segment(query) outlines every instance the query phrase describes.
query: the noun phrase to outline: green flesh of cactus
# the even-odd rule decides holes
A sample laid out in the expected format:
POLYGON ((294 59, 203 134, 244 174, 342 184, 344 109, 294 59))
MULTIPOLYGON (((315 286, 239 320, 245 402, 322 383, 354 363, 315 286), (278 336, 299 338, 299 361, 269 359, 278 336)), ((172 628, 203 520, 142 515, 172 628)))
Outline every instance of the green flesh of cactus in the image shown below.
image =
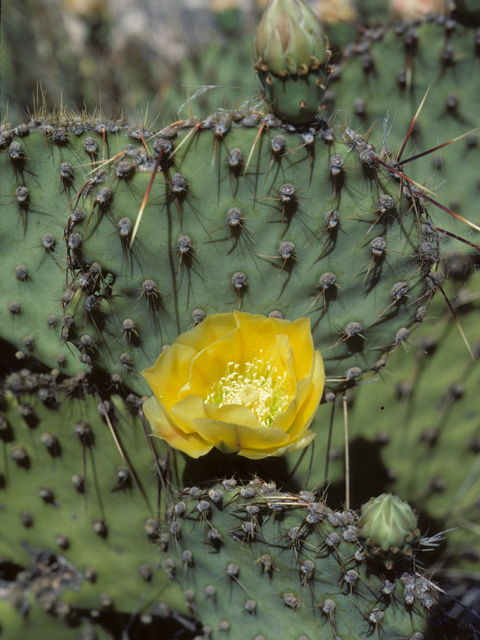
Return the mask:
MULTIPOLYGON (((228 622, 230 638, 237 640, 262 634, 267 639, 281 633, 283 638, 314 637, 323 629, 353 639, 366 637, 379 628, 386 638, 413 638, 415 632, 426 632, 430 612, 435 620, 436 602, 433 585, 419 575, 415 576, 408 560, 402 561, 390 572, 369 562, 362 551, 354 512, 330 510, 318 496, 307 491, 300 494, 282 493, 273 484, 257 479, 244 485, 228 479, 215 486, 183 488, 182 494, 161 492, 162 515, 157 518, 158 478, 140 420, 123 414, 121 401, 103 405, 120 446, 116 444, 106 420, 99 414, 98 397, 70 400, 57 392, 58 404, 41 402, 32 392, 8 397, 7 426, 2 428, 5 462, 2 471, 2 533, 0 553, 26 570, 9 597, 18 610, 6 610, 5 630, 28 630, 29 619, 20 615, 31 607, 33 620, 59 637, 76 638, 81 620, 86 630, 109 613, 150 616, 154 625, 172 610, 183 620, 196 619, 212 628, 212 638, 221 638, 228 622), (79 476, 83 476, 83 489, 79 491, 79 476)), ((37 376, 34 382, 41 387, 49 378, 37 376)))
MULTIPOLYGON (((435 530, 450 530, 446 535, 449 551, 440 561, 441 565, 469 571, 480 565, 480 548, 476 531, 478 524, 478 456, 480 437, 478 391, 480 387, 479 344, 479 302, 480 280, 470 257, 458 257, 455 262, 448 262, 446 268, 452 274, 448 285, 444 285, 476 360, 472 360, 455 321, 442 298, 435 298, 424 322, 406 347, 393 354, 381 379, 354 389, 349 402, 348 418, 352 497, 353 504, 357 507, 375 491, 392 491, 429 517, 430 522, 436 521, 435 530), (369 460, 367 474, 364 460, 369 460)), ((333 498, 334 486, 344 487, 344 433, 342 407, 338 406, 334 417, 329 470, 330 494, 333 498)), ((313 485, 324 482, 327 437, 316 438, 315 462, 311 478, 313 485)), ((324 429, 330 416, 328 405, 322 405, 317 415, 317 429, 324 429)), ((305 460, 299 468, 299 473, 306 473, 309 462, 305 460)), ((344 488, 340 488, 339 498, 343 500, 344 488)))
POLYGON ((307 491, 297 495, 279 493, 273 484, 256 479, 244 487, 225 490, 228 480, 208 491, 197 487, 185 490, 180 501, 172 509, 170 529, 178 533, 178 539, 169 543, 166 554, 173 561, 175 578, 190 597, 192 612, 198 607, 203 611, 202 621, 212 627, 213 637, 219 637, 218 630, 229 630, 229 637, 241 638, 262 636, 294 638, 333 634, 338 637, 359 638, 381 628, 386 637, 394 637, 398 634, 410 638, 417 631, 425 631, 420 619, 405 620, 408 611, 409 587, 404 587, 411 579, 400 569, 388 574, 399 606, 385 606, 388 599, 381 595, 386 586, 387 575, 377 574, 365 559, 354 539, 357 519, 348 511, 332 512, 314 495, 307 491), (380 602, 384 613, 379 613, 376 604, 380 602), (307 616, 303 614, 304 609, 315 612, 307 616), (181 512, 185 509, 183 516, 177 516, 176 507, 181 512), (205 553, 205 547, 210 545, 210 553, 205 553))
MULTIPOLYGON (((33 395, 23 395, 17 400, 10 398, 6 416, 8 431, 4 428, 6 463, 2 470, 5 485, 2 494, 2 536, 0 552, 19 565, 29 566, 31 559, 27 546, 34 550, 48 550, 65 556, 82 574, 68 585, 71 589, 80 590, 79 601, 85 607, 100 607, 99 594, 107 593, 119 611, 133 611, 147 585, 138 572, 143 562, 153 566, 155 559, 155 547, 150 546, 144 526, 147 519, 156 516, 157 483, 152 458, 140 421, 133 422, 128 414, 117 422, 114 416, 122 415, 107 401, 105 407, 110 410, 119 443, 127 458, 123 460, 107 424, 98 411, 98 398, 92 397, 81 400, 69 399, 58 393, 58 407, 50 408, 33 395), (93 569, 97 575, 90 581, 87 569, 93 569), (117 567, 114 578, 111 569, 117 567), (55 445, 47 446, 52 439, 55 445)), ((73 590, 70 597, 77 597, 73 590)))
MULTIPOLYGON (((408 176, 435 192, 428 195, 479 226, 480 220, 477 204, 478 190, 476 167, 480 161, 480 148, 477 128, 480 124, 477 105, 480 100, 478 32, 474 22, 458 23, 450 19, 442 18, 421 23, 397 22, 395 27, 385 28, 380 38, 378 29, 369 30, 361 41, 347 46, 339 63, 335 65, 324 100, 325 109, 321 114, 332 122, 347 122, 351 128, 363 134, 379 151, 386 137, 387 147, 398 153, 412 121, 427 91, 426 99, 401 159, 405 160, 472 131, 469 135, 449 146, 435 151, 404 166, 408 176)), ((243 77, 249 72, 250 61, 242 56, 217 69, 210 60, 219 54, 212 44, 212 52, 205 51, 199 68, 187 70, 190 85, 199 85, 203 74, 208 73, 209 84, 219 86, 212 95, 212 99, 227 85, 241 86, 239 67, 243 67, 243 77), (231 78, 225 77, 228 69, 233 69, 231 78)), ((444 212, 438 212, 437 223, 439 227, 478 244, 478 236, 463 223, 444 212)), ((194 113, 204 113, 206 96, 200 96, 189 103, 194 113)), ((230 90, 226 98, 233 105, 235 93, 244 98, 250 94, 246 88, 244 93, 230 90)), ((443 245, 450 243, 452 252, 459 249, 447 236, 442 236, 443 245)), ((177 101, 180 105, 187 100, 184 89, 177 101)), ((377 7, 373 13, 377 25, 379 12, 377 7)), ((227 48, 225 55, 232 55, 227 48)))
POLYGON ((133 634, 160 627, 167 635, 175 633, 171 620, 188 623, 189 609, 185 606, 183 592, 162 572, 154 570, 159 561, 158 530, 159 482, 156 470, 164 461, 160 454, 155 462, 139 418, 134 419, 117 396, 100 405, 98 397, 73 398, 71 385, 63 389, 49 376, 22 373, 7 379, 7 386, 14 386, 17 395, 7 392, 5 417, 0 430, 4 455, 1 471, 2 534, 0 544, 1 561, 25 568, 15 579, 2 583, 8 605, 1 623, 7 638, 29 638, 29 628, 33 624, 57 637, 71 640, 112 637, 114 627, 129 628, 133 634), (167 604, 176 614, 168 623, 164 618, 164 607, 157 611, 159 602, 167 604), (40 401, 39 396, 48 387, 53 394, 48 400, 40 401), (108 410, 110 423, 115 432, 115 440, 107 422, 100 414, 108 410), (103 634, 100 624, 110 630, 103 634), (96 635, 90 636, 93 627, 96 635))
MULTIPOLYGON (((373 122, 377 123, 370 132, 369 141, 379 149, 386 135, 386 145, 398 153, 412 121, 424 98, 425 102, 401 159, 405 160, 468 133, 479 126, 478 104, 480 99, 480 77, 478 31, 445 18, 438 25, 434 20, 418 24, 399 23, 396 27, 387 29, 381 38, 368 38, 356 45, 350 45, 344 52, 345 60, 336 67, 330 79, 327 112, 347 110, 349 126, 365 134, 373 122)), ((409 176, 436 193, 428 195, 474 223, 480 224, 477 169, 480 158, 478 130, 449 146, 438 150, 404 166, 409 176)), ((437 226, 478 244, 478 233, 474 234, 464 223, 442 211, 437 221, 437 226)))
MULTIPOLYGON (((19 639, 26 640, 36 640, 39 636, 39 628, 44 636, 52 640, 65 640, 69 639, 90 640, 111 640, 112 636, 98 625, 94 626, 78 617, 75 618, 73 628, 70 624, 72 620, 67 624, 61 617, 47 616, 42 608, 38 604, 34 596, 31 593, 26 602, 28 608, 28 620, 26 620, 22 612, 12 606, 12 603, 0 599, 0 616, 2 633, 5 637, 15 640, 19 639)), ((69 607, 62 603, 61 609, 65 612, 69 607)))
POLYGON ((145 155, 136 131, 107 133, 105 146, 100 132, 77 136, 68 132, 66 141, 54 144, 64 134, 53 127, 46 139, 44 129, 32 127, 27 136, 11 138, 0 156, 4 210, 1 223, 7 273, 4 288, 8 302, 0 310, 2 334, 23 364, 33 357, 69 375, 91 370, 104 384, 132 390, 141 395, 149 391, 138 372, 151 365, 163 347, 208 314, 239 310, 267 315, 278 310, 288 319, 310 316, 315 346, 322 351, 327 373, 333 387, 352 381, 403 342, 411 325, 419 321, 436 284, 429 273, 439 254, 437 233, 424 225, 420 235, 411 200, 403 196, 396 207, 397 180, 368 166, 371 149, 355 133, 321 129, 301 136, 284 128, 258 127, 261 116, 252 112, 233 124, 229 113, 213 117, 197 129, 175 125, 152 142, 157 152, 166 147, 163 174, 156 175, 133 247, 129 248, 134 226, 156 158, 145 155), (61 165, 70 161, 73 178, 68 180, 60 178, 61 165), (94 145, 98 151, 90 156, 84 147, 94 145), (175 148, 174 166, 166 160, 175 148), (80 206, 85 219, 77 221, 80 206))

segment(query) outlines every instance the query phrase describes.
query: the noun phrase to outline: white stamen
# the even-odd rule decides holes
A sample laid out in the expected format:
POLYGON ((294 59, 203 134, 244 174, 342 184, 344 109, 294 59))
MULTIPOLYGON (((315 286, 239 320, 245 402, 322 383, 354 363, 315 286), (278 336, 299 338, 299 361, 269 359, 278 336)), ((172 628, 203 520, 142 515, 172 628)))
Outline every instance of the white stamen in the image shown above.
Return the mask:
POLYGON ((232 362, 228 363, 226 373, 212 388, 204 402, 216 403, 219 407, 230 404, 242 405, 252 410, 262 426, 270 426, 276 416, 282 413, 293 397, 286 387, 287 374, 285 370, 282 376, 277 373, 277 368, 265 364, 263 360, 254 357, 253 363, 245 363, 244 373, 239 372, 240 364, 232 362))

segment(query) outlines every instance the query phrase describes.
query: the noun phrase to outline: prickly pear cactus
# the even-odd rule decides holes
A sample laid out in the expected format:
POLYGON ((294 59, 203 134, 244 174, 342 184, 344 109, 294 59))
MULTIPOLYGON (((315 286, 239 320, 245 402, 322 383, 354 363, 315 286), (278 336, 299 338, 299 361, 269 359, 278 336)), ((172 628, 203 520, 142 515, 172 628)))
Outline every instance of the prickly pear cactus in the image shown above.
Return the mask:
POLYGON ((141 423, 119 413, 112 401, 122 410, 123 405, 118 398, 101 401, 93 396, 78 400, 68 399, 49 377, 39 377, 32 374, 27 380, 20 374, 13 374, 6 383, 15 386, 17 397, 7 396, 8 406, 2 426, 2 435, 6 456, 5 464, 2 469, 4 482, 1 553, 20 565, 29 566, 40 549, 65 556, 76 569, 62 587, 85 592, 93 596, 107 592, 119 610, 133 610, 145 584, 138 572, 140 564, 152 561, 144 527, 146 519, 156 515, 157 481, 151 475, 153 460, 141 423), (118 566, 116 583, 111 581, 110 566, 118 563, 115 557, 130 545, 144 547, 143 553, 128 554, 118 566), (38 397, 40 390, 55 389, 55 395, 42 402, 38 397), (25 394, 19 387, 21 381, 31 385, 30 394, 25 394), (99 410, 108 416, 114 435, 99 410), (87 570, 94 560, 95 573, 87 570), (89 547, 97 549, 90 555, 89 547))
POLYGON ((86 636, 101 625, 111 632, 113 620, 143 637, 151 629, 166 629, 166 617, 191 630, 210 627, 210 638, 221 638, 226 630, 232 638, 280 635, 284 638, 313 637, 322 629, 355 639, 380 631, 386 638, 415 637, 437 621, 436 586, 413 570, 407 556, 397 553, 395 567, 387 569, 369 561, 363 549, 355 512, 330 510, 319 495, 306 490, 298 494, 285 492, 259 478, 244 483, 228 478, 216 485, 184 486, 180 492, 167 487, 168 481, 182 482, 173 469, 169 478, 164 457, 148 446, 141 420, 124 413, 119 398, 69 400, 50 377, 23 373, 8 379, 7 408, 1 433, 6 456, 1 475, 2 529, 0 552, 10 561, 11 577, 2 583, 16 609, 4 607, 3 630, 13 638, 28 637, 28 625, 33 622, 57 637, 77 637, 79 625, 86 636), (48 401, 39 399, 39 391, 48 387, 57 393, 48 401))
POLYGON ((2 335, 22 365, 34 358, 71 376, 81 371, 91 372, 112 388, 133 390, 140 395, 148 391, 138 373, 153 362, 162 347, 209 314, 237 309, 267 315, 271 313, 293 319, 306 315, 311 318, 315 345, 322 351, 331 387, 353 380, 366 370, 381 366, 381 358, 405 342, 412 326, 421 321, 427 301, 436 289, 436 275, 429 273, 439 256, 438 238, 421 208, 421 230, 411 207, 416 204, 403 195, 398 203, 398 182, 370 161, 375 150, 350 129, 332 131, 322 122, 301 135, 269 115, 240 111, 212 115, 206 122, 173 124, 144 145, 149 134, 111 122, 56 120, 37 121, 3 133, 4 147, 0 155, 3 202, 2 241, 6 270, 5 299, 1 307, 2 335), (152 186, 142 217, 139 212, 151 180, 152 186), (162 172, 151 174, 157 165, 162 172))
MULTIPOLYGON (((29 637, 29 619, 55 637, 153 637, 173 637, 182 633, 205 638, 308 638, 323 635, 354 640, 371 636, 416 639, 462 636, 437 605, 435 585, 415 565, 419 547, 437 538, 422 539, 413 508, 431 523, 433 507, 423 479, 440 460, 430 455, 439 436, 427 448, 410 427, 409 403, 403 416, 407 428, 391 437, 400 445, 389 460, 389 435, 375 441, 377 458, 365 455, 358 466, 357 438, 368 442, 380 396, 356 393, 355 407, 368 398, 359 428, 345 425, 347 473, 332 461, 340 430, 313 452, 307 470, 305 460, 245 461, 212 451, 199 462, 176 453, 149 433, 140 398, 148 389, 140 375, 179 334, 214 314, 237 310, 292 320, 309 315, 315 345, 322 353, 328 378, 326 401, 340 393, 348 409, 347 387, 356 387, 361 375, 375 395, 373 379, 418 336, 441 278, 438 267, 443 249, 440 234, 452 238, 427 209, 428 193, 405 176, 410 167, 388 152, 383 140, 374 146, 349 124, 322 120, 318 108, 326 87, 329 55, 323 33, 301 1, 272 0, 256 41, 256 64, 274 115, 249 107, 215 111, 205 119, 180 120, 157 132, 83 114, 35 114, 29 123, 0 129, 1 252, 5 273, 0 311, 2 358, 0 439, 4 454, 0 474, 1 514, 0 560, 3 627, 9 636, 29 637), (346 507, 335 512, 320 494, 305 490, 308 478, 319 486, 329 480, 329 500, 335 500, 347 484, 346 507), (420 448, 418 477, 404 472, 420 448), (326 449, 332 459, 329 471, 321 476, 326 449), (350 507, 364 502, 360 519, 350 507), (412 484, 412 508, 403 502, 412 484), (393 488, 400 498, 380 493, 393 488)), ((478 469, 474 463, 459 489, 455 467, 455 494, 470 505, 478 469)), ((413 376, 424 405, 432 412, 431 384, 421 387, 419 358, 413 376)), ((443 405, 440 426, 455 412, 450 395, 443 405)), ((469 362, 464 384, 475 382, 476 370, 469 362)), ((442 522, 448 522, 453 510, 441 504, 442 522)), ((440 442, 448 447, 451 430, 444 429, 440 442)), ((432 377, 447 375, 448 360, 432 377)), ((470 413, 460 415, 471 433, 470 413)), ((408 66, 404 86, 411 88, 408 66)))
MULTIPOLYGON (((149 442, 141 422, 118 397, 103 398, 88 395, 80 399, 81 387, 70 380, 61 383, 50 375, 22 371, 8 377, 1 434, 5 457, 1 472, 2 532, 0 551, 8 566, 8 579, 2 583, 10 604, 17 609, 1 620, 8 637, 21 638, 35 620, 45 630, 50 629, 64 638, 77 638, 81 624, 86 633, 102 624, 115 637, 115 628, 148 629, 148 616, 161 597, 175 612, 180 621, 190 615, 182 593, 163 573, 155 569, 158 563, 158 527, 165 509, 165 495, 161 489, 165 459, 155 449, 159 440, 149 442)), ((156 614, 149 620, 154 629, 163 624, 166 634, 175 633, 174 617, 168 624, 156 614)), ((177 629, 185 625, 177 621, 177 629)))
POLYGON ((192 487, 185 490, 170 510, 169 528, 170 541, 166 550, 168 569, 184 590, 186 600, 193 611, 201 607, 204 622, 211 628, 214 639, 227 631, 230 638, 251 637, 314 638, 320 633, 342 637, 359 638, 377 631, 388 637, 404 636, 410 638, 426 630, 421 618, 428 610, 435 618, 435 595, 427 581, 412 574, 406 562, 389 572, 377 571, 367 559, 359 541, 356 515, 349 511, 331 511, 317 495, 305 490, 296 495, 279 491, 274 484, 256 478, 243 487, 230 478, 211 488, 192 487), (418 599, 418 607, 414 619, 409 620, 413 598, 418 599), (307 608, 314 614, 306 616, 302 613, 307 608), (205 553, 205 546, 210 547, 210 553, 205 553))
MULTIPOLYGON (((480 549, 475 529, 478 524, 478 516, 476 484, 480 433, 478 427, 480 415, 477 393, 480 383, 479 348, 480 344, 478 295, 480 283, 477 267, 471 257, 465 255, 446 262, 445 271, 451 276, 445 288, 475 359, 470 354, 456 323, 443 299, 436 298, 430 307, 425 321, 406 346, 392 356, 385 371, 370 383, 356 388, 348 399, 348 420, 351 473, 352 503, 357 507, 372 494, 372 489, 396 492, 429 519, 435 533, 448 530, 446 537, 449 549, 439 561, 441 567, 455 567, 457 571, 469 571, 480 562, 480 549), (365 459, 370 460, 369 473, 365 473, 365 459)), ((344 419, 339 405, 334 417, 328 476, 330 481, 329 495, 333 499, 336 484, 342 501, 344 493, 344 419)), ((314 485, 324 483, 326 450, 318 440, 311 480, 314 485)), ((302 463, 300 471, 307 472, 307 463, 302 463)))
MULTIPOLYGON (((463 24, 445 16, 432 16, 424 21, 400 22, 382 31, 368 31, 360 42, 348 46, 344 51, 344 58, 331 75, 326 100, 328 113, 346 112, 349 126, 360 131, 378 148, 384 144, 398 156, 402 142, 424 98, 424 102, 408 143, 401 156, 399 168, 407 169, 410 176, 434 192, 426 195, 479 226, 477 166, 480 158, 480 151, 477 128, 480 124, 477 106, 480 98, 479 41, 478 32, 471 21, 463 24), (412 158, 430 149, 435 150, 411 163, 412 158), (461 136, 463 137, 447 148, 441 146, 461 136)), ((478 244, 478 229, 476 235, 459 220, 442 211, 436 226, 478 244)))
MULTIPOLYGON (((14 640, 20 639, 25 640, 34 640, 39 636, 39 631, 53 640, 64 640, 69 637, 85 640, 109 640, 112 636, 99 625, 94 626, 73 613, 66 603, 58 607, 60 615, 47 615, 36 599, 33 594, 26 594, 17 589, 17 593, 8 593, 9 601, 0 598, 0 616, 1 632, 4 636, 14 640), (18 595, 22 601, 18 609, 11 605, 19 604, 18 595), (67 624, 65 615, 68 611, 69 616, 67 624)), ((1 586, 5 591, 5 580, 1 586)))

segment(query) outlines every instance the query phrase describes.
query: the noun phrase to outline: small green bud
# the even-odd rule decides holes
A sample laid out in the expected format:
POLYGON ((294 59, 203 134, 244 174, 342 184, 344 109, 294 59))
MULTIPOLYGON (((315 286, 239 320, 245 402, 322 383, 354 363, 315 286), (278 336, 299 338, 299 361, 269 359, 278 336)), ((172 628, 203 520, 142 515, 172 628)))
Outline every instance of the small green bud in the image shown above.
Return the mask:
POLYGON ((394 563, 411 554, 410 544, 419 534, 417 527, 417 516, 412 508, 398 497, 391 494, 384 494, 372 499, 361 507, 361 515, 359 523, 361 539, 365 542, 365 550, 372 559, 390 568, 394 563))
POLYGON ((279 116, 295 124, 306 124, 318 114, 318 110, 325 88, 329 53, 326 46, 326 39, 321 25, 315 15, 303 0, 270 0, 266 8, 257 31, 254 43, 255 66, 265 90, 272 110, 279 116))
POLYGON ((270 0, 259 25, 254 43, 254 54, 257 67, 262 67, 266 65, 271 72, 278 75, 293 74, 305 74, 312 66, 317 67, 326 61, 325 35, 322 27, 312 10, 301 0, 270 0))

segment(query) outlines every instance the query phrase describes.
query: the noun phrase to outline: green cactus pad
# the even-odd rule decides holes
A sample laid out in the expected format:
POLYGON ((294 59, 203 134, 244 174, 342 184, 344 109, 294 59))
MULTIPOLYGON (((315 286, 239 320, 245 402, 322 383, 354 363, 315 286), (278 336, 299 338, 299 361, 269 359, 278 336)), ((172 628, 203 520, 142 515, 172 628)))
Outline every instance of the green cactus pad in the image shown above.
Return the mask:
MULTIPOLYGON (((463 256, 447 262, 444 270, 450 274, 449 284, 443 284, 476 360, 470 355, 457 325, 443 298, 435 298, 422 325, 405 349, 400 349, 390 358, 387 368, 376 380, 355 389, 348 398, 348 418, 352 503, 357 508, 376 490, 395 493, 408 501, 431 527, 432 535, 444 530, 448 550, 439 561, 441 567, 453 568, 462 574, 480 566, 480 549, 475 531, 478 526, 477 493, 478 456, 480 437, 478 391, 480 387, 479 342, 479 301, 480 279, 471 256, 463 256)), ((341 407, 337 406, 335 412, 328 473, 331 498, 337 486, 339 500, 344 500, 344 422, 341 407)), ((326 438, 317 439, 311 482, 322 484, 325 478, 326 438)), ((321 425, 325 425, 327 406, 321 406, 321 425)), ((308 460, 300 466, 299 473, 307 472, 308 460)))
POLYGON ((220 638, 226 629, 234 639, 255 637, 312 638, 322 635, 354 639, 366 637, 379 630, 386 638, 404 637, 411 638, 413 634, 425 632, 421 611, 429 610, 435 616, 435 596, 422 577, 418 583, 405 564, 399 572, 385 572, 369 562, 359 542, 356 515, 349 511, 331 511, 318 496, 308 491, 295 495, 278 491, 274 484, 256 478, 246 485, 234 487, 236 481, 226 480, 213 487, 185 489, 170 514, 167 524, 170 541, 164 555, 164 569, 170 572, 172 581, 180 584, 193 611, 202 610, 202 622, 210 627, 213 638, 220 638), (414 598, 418 605, 412 608, 414 598), (422 585, 427 588, 422 595, 422 585))
MULTIPOLYGON (((2 530, 0 552, 10 560, 26 567, 38 564, 37 554, 44 550, 58 555, 70 563, 72 575, 56 596, 63 595, 65 600, 81 600, 83 608, 100 607, 99 594, 107 593, 118 611, 133 611, 146 587, 138 568, 144 563, 152 563, 153 551, 144 527, 149 517, 155 522, 158 484, 155 475, 152 455, 141 422, 119 412, 111 400, 102 401, 93 395, 82 400, 65 398, 65 392, 49 378, 30 374, 28 381, 31 387, 30 393, 7 397, 8 406, 2 431, 5 459, 2 469, 4 484, 2 491, 2 530), (98 413, 107 410, 118 445, 107 423, 98 413), (115 577, 112 581, 112 569, 115 565, 115 577), (46 398, 41 390, 51 392, 46 398)), ((153 599, 165 586, 160 577, 151 592, 153 599)), ((10 386, 23 378, 19 373, 6 380, 10 386)), ((118 398, 113 398, 119 408, 124 408, 118 398)), ((179 601, 178 610, 183 610, 179 601)))
POLYGON ((328 57, 324 32, 318 20, 310 8, 301 0, 270 0, 257 30, 254 45, 255 68, 263 85, 270 108, 278 116, 294 124, 305 124, 311 122, 319 113, 319 109, 326 86, 328 57))
POLYGON ((0 157, 2 196, 5 204, 1 230, 5 248, 5 301, 0 310, 3 336, 21 364, 33 357, 74 377, 80 370, 109 376, 112 388, 149 392, 139 373, 154 362, 163 347, 206 315, 238 309, 260 314, 279 313, 292 320, 305 315, 311 318, 315 344, 322 352, 330 387, 349 384, 404 342, 411 326, 421 320, 423 307, 435 290, 435 276, 429 273, 438 258, 437 233, 423 223, 421 239, 411 200, 403 196, 397 205, 397 181, 370 163, 374 150, 351 129, 332 131, 324 123, 302 135, 255 111, 215 114, 205 122, 179 124, 166 129, 149 143, 156 153, 163 153, 162 170, 155 179, 132 247, 133 229, 156 161, 141 141, 149 134, 109 122, 60 120, 4 133, 5 145, 0 157))
MULTIPOLYGON (((424 98, 424 103, 405 149, 402 154, 400 167, 408 169, 408 175, 431 190, 427 196, 479 226, 478 189, 477 167, 480 159, 478 103, 480 99, 480 76, 478 34, 472 24, 465 26, 449 18, 432 17, 423 22, 400 22, 379 32, 369 31, 362 41, 345 49, 343 62, 334 68, 325 102, 329 113, 346 110, 349 126, 364 133, 369 132, 369 140, 378 150, 384 144, 397 155, 414 117, 424 98), (410 162, 411 158, 459 137, 466 136, 451 144, 410 162)), ((436 226, 479 245, 480 234, 444 211, 438 211, 436 226)), ((441 239, 450 245, 450 251, 463 251, 467 248, 451 237, 445 236, 441 239)))
MULTIPOLYGON (((0 633, 11 640, 38 640, 39 634, 52 640, 111 640, 112 636, 98 625, 94 627, 90 622, 83 619, 79 616, 73 615, 67 604, 62 604, 58 612, 47 613, 37 602, 33 595, 27 593, 22 602, 23 611, 11 605, 14 603, 0 599, 0 633), (67 610, 70 616, 67 622, 66 618, 67 610)), ((16 598, 20 594, 17 590, 16 598)), ((13 589, 18 589, 16 584, 13 589)))
MULTIPOLYGON (((356 640, 380 628, 388 639, 425 631, 438 614, 434 587, 429 581, 413 574, 408 564, 393 572, 371 565, 360 544, 355 512, 330 510, 319 496, 308 491, 295 494, 278 491, 274 483, 256 479, 243 484, 229 478, 216 485, 159 491, 158 467, 164 480, 179 480, 174 465, 166 472, 164 457, 153 458, 140 419, 127 416, 117 398, 101 400, 97 396, 69 401, 65 396, 65 380, 60 387, 50 376, 23 372, 6 378, 8 410, 1 432, 5 454, 1 477, 2 525, 0 552, 6 560, 24 569, 9 586, 19 594, 16 602, 19 613, 7 612, 8 628, 23 628, 22 604, 30 600, 33 617, 49 628, 63 627, 67 639, 82 618, 87 628, 116 620, 117 627, 134 619, 160 621, 174 611, 174 617, 195 628, 195 619, 212 628, 212 638, 221 637, 228 622, 231 639, 260 635, 298 638, 299 632, 313 638, 323 627, 356 640), (46 398, 45 389, 56 392, 46 398), (412 596, 418 604, 412 608, 412 596)), ((190 477, 203 470, 204 462, 189 468, 190 477)))

